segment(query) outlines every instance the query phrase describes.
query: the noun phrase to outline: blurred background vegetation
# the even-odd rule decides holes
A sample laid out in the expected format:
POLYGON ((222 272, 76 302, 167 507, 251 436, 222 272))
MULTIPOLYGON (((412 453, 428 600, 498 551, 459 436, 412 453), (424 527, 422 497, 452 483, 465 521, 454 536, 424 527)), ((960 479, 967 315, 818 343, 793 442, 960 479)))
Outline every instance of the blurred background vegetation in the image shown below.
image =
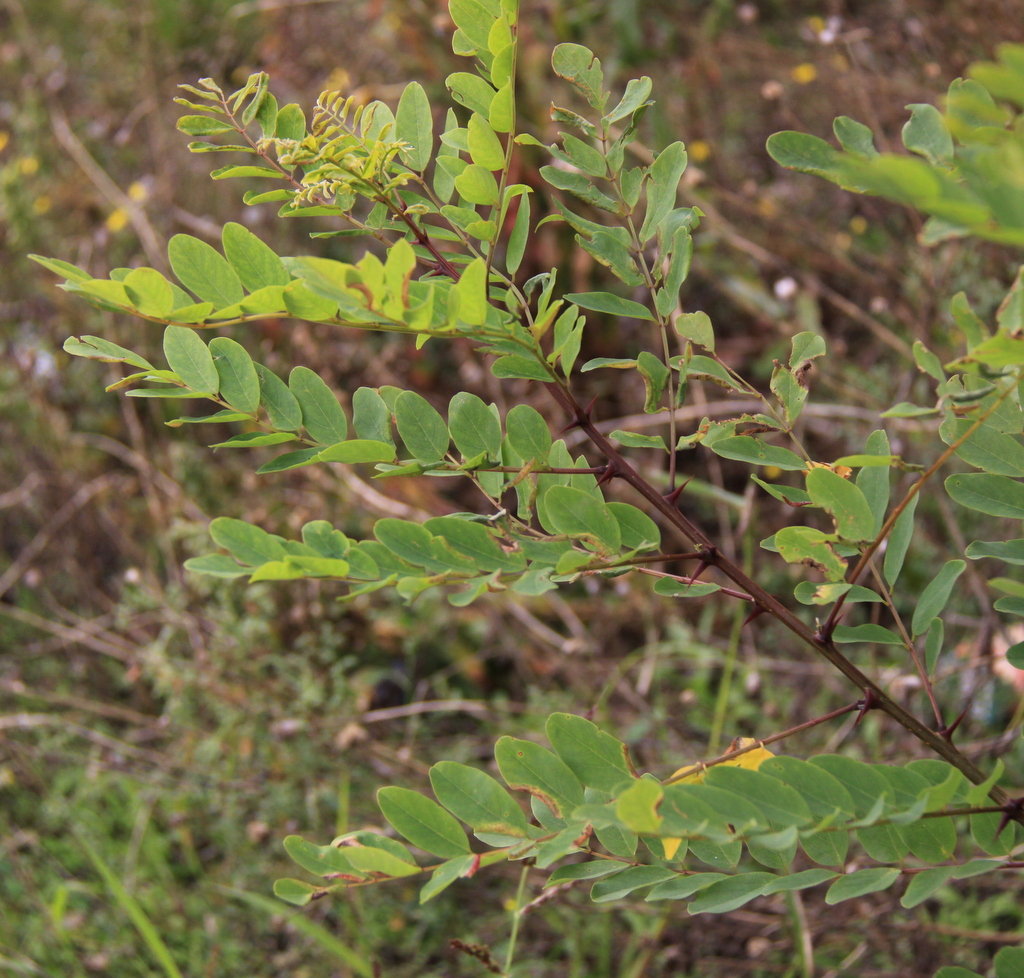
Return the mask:
MULTIPOLYGON (((417 908, 412 883, 359 891, 304 912, 245 900, 294 870, 279 843, 291 831, 323 843, 345 829, 381 824, 372 793, 382 782, 423 786, 428 765, 439 758, 486 761, 498 733, 533 734, 551 710, 588 710, 631 744, 639 764, 666 771, 705 753, 721 703, 727 736, 767 733, 850 700, 842 682, 771 631, 735 633, 732 608, 709 601, 673 607, 640 584, 581 585, 543 598, 453 608, 428 594, 409 607, 385 592, 342 606, 332 584, 228 584, 184 576, 182 560, 207 549, 208 518, 228 514, 292 536, 306 520, 325 517, 356 537, 379 518, 463 509, 431 479, 365 482, 360 473, 312 469, 256 478, 250 461, 207 450, 212 428, 167 429, 164 403, 103 393, 118 374, 60 351, 67 334, 94 334, 157 353, 160 335, 66 297, 25 253, 60 256, 100 276, 118 265, 164 265, 164 241, 182 231, 217 242, 224 221, 241 220, 283 252, 350 256, 344 239, 310 242, 311 221, 277 222, 273 207, 244 208, 237 189, 208 180, 209 158, 190 156, 176 129, 175 85, 209 75, 227 87, 266 69, 279 100, 309 104, 327 87, 392 100, 416 77, 440 105, 448 72, 465 69, 449 51, 451 25, 441 0, 2 0, 0 25, 0 973, 137 976, 166 974, 88 854, 89 845, 153 922, 185 976, 349 976, 328 935, 376 961, 386 977, 483 975, 481 963, 449 949, 448 940, 501 944, 511 883, 495 870, 417 908), (738 668, 724 690, 722 663, 731 646, 738 668)), ((545 0, 522 11, 524 126, 552 142, 550 46, 569 39, 595 48, 612 79, 651 74, 658 103, 644 122, 650 147, 684 138, 691 156, 686 193, 706 211, 685 305, 711 314, 728 362, 767 385, 772 363, 798 328, 824 331, 831 355, 817 375, 805 434, 828 451, 859 450, 880 409, 911 394, 918 375, 905 354, 916 338, 949 352, 947 300, 962 288, 986 316, 1011 282, 1016 256, 994 246, 952 243, 925 252, 915 242, 916 216, 776 168, 763 150, 766 136, 785 127, 827 136, 835 114, 852 114, 896 145, 907 103, 929 101, 999 41, 1024 41, 1019 5, 1011 0, 590 0, 545 0)), ((659 905, 597 906, 573 891, 541 904, 525 919, 518 973, 531 976, 794 975, 798 936, 781 896, 694 921, 659 905)), ((984 968, 998 946, 1024 940, 1024 911, 1009 877, 946 890, 910 914, 891 914, 890 894, 828 908, 812 893, 805 911, 821 974, 930 976, 943 963, 984 968)), ((541 391, 499 386, 466 346, 431 344, 417 353, 404 341, 271 319, 237 337, 279 373, 304 362, 344 392, 362 384, 413 387, 440 403, 464 387, 498 403, 529 400, 561 427, 541 391)), ((723 460, 712 459, 696 481, 695 510, 731 548, 760 562, 755 542, 774 530, 772 511, 723 460)), ((962 641, 947 670, 946 695, 961 702, 998 668, 1007 643, 976 575, 963 590, 962 641)), ((971 703, 967 751, 1020 761, 1021 690, 1012 671, 971 703)), ((528 275, 557 265, 564 290, 596 288, 602 273, 557 224, 546 226, 523 266, 528 275)), ((933 500, 906 573, 930 579, 936 554, 960 533, 951 513, 933 500)), ((896 746, 872 716, 850 746, 850 725, 823 730, 789 749, 849 748, 879 760, 896 746)), ((617 377, 592 381, 602 421, 636 412, 639 394, 617 377)), ((584 356, 620 355, 642 339, 595 321, 584 356)), ((901 663, 880 658, 873 667, 891 689, 913 695, 901 663)), ((518 178, 546 194, 527 151, 518 178)), ((911 425, 889 431, 905 445, 915 436, 911 425)))

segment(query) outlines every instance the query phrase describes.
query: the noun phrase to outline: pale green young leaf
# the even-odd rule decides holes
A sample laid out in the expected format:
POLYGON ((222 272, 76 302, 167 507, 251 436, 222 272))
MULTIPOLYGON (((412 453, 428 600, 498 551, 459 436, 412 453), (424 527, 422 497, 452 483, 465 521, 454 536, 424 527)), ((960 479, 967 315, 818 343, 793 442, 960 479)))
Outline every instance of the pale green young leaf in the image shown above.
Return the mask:
POLYGON ((80 268, 63 260, 46 257, 29 253, 28 257, 41 266, 69 281, 86 282, 91 280, 92 276, 80 268))
POLYGON ((446 85, 455 101, 486 119, 489 117, 491 102, 496 93, 494 88, 484 79, 477 74, 466 72, 457 72, 447 76, 446 85))
POLYGON ((465 162, 458 157, 458 151, 449 145, 445 140, 445 135, 458 128, 458 120, 453 110, 448 108, 447 112, 444 133, 435 159, 436 163, 433 176, 433 188, 438 198, 443 202, 449 202, 454 191, 454 177, 459 174, 449 171, 441 162, 458 160, 462 165, 458 172, 464 167, 465 162))
POLYGON ((248 165, 229 165, 212 171, 210 175, 212 179, 218 180, 240 178, 266 178, 278 180, 287 179, 287 175, 278 170, 267 167, 248 165))
POLYGON ((462 196, 471 204, 477 204, 493 206, 498 203, 498 182, 492 172, 476 163, 472 163, 464 168, 462 172, 455 178, 455 187, 462 196))
POLYGON ((403 391, 398 397, 395 403, 395 414, 398 431, 406 448, 417 461, 428 463, 439 462, 445 457, 449 447, 450 436, 448 428, 440 414, 420 395, 411 391, 403 391))
POLYGON ((171 284, 160 272, 150 268, 138 268, 133 270, 124 278, 123 285, 128 298, 139 312, 147 316, 166 320, 175 305, 171 284))
POLYGON ((458 297, 458 318, 469 325, 484 325, 487 320, 488 301, 487 286, 487 271, 484 259, 476 258, 466 266, 461 277, 453 288, 458 297))
POLYGON ((228 261, 209 244, 189 235, 178 234, 172 237, 168 245, 168 257, 173 271, 184 286, 204 301, 213 302, 217 308, 229 306, 240 301, 244 295, 239 277, 228 261))
POLYGON ((176 128, 187 135, 203 137, 236 131, 235 125, 225 119, 219 119, 203 115, 183 115, 176 121, 176 128))
POLYGON ((299 403, 302 414, 303 424, 312 439, 326 446, 333 445, 346 439, 348 431, 347 419, 334 393, 314 371, 304 366, 296 366, 289 375, 289 389, 299 403))
POLYGON ((423 87, 417 82, 411 82, 405 88, 399 102, 395 118, 394 139, 409 143, 409 148, 401 152, 400 157, 404 163, 416 172, 424 171, 432 158, 433 140, 433 121, 429 100, 423 87))
POLYGON ((505 153, 500 141, 491 126, 483 116, 475 113, 470 118, 467 129, 467 141, 469 153, 474 163, 488 171, 495 171, 500 170, 504 167, 505 159, 505 153))

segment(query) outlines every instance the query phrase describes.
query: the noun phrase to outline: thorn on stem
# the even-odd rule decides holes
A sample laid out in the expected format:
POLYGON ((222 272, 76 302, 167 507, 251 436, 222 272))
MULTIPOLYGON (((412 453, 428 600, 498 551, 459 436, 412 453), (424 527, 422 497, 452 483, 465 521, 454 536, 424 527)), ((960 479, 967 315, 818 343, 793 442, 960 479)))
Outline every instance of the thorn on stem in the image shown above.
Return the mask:
POLYGON ((766 613, 766 609, 759 605, 755 605, 743 621, 741 627, 745 627, 762 615, 766 613))
POLYGON ((1003 812, 994 837, 998 838, 1002 831, 1004 830, 1011 820, 1016 820, 1024 817, 1024 797, 1012 799, 1003 806, 1003 812))
POLYGON ((679 486, 672 490, 663 497, 670 505, 675 506, 678 502, 681 495, 693 477, 691 476, 679 486))
POLYGON ((870 687, 865 692, 864 698, 858 702, 858 713, 857 718, 854 724, 855 729, 861 723, 868 711, 877 707, 878 703, 878 697, 870 687))
POLYGON ((952 743, 952 738, 954 733, 966 716, 970 707, 969 703, 954 721, 949 725, 942 728, 939 733, 947 742, 952 743))

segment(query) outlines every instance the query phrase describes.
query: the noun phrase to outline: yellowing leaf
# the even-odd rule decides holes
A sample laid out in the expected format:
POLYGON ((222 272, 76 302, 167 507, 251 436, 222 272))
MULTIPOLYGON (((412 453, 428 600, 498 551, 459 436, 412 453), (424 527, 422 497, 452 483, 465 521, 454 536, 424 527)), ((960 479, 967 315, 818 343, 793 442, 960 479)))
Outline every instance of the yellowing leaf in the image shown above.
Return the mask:
MULTIPOLYGON (((756 771, 762 763, 775 755, 764 747, 749 751, 735 758, 720 762, 722 766, 733 766, 756 771)), ((673 783, 703 783, 707 768, 703 763, 693 765, 688 765, 677 770, 667 780, 673 783)), ((735 738, 728 748, 730 752, 750 747, 758 742, 754 738, 735 738)), ((674 840, 663 840, 666 844, 666 854, 668 850, 667 843, 674 840)))

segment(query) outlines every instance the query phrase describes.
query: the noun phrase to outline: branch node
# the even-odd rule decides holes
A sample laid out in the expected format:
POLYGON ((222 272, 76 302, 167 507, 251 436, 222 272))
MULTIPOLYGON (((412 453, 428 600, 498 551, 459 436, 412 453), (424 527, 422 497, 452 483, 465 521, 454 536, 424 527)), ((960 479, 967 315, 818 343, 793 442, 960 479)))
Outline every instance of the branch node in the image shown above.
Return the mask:
POLYGON ((879 706, 879 700, 873 689, 869 687, 864 692, 865 694, 862 700, 858 701, 858 713, 857 718, 854 724, 855 728, 860 725, 867 712, 879 706))

